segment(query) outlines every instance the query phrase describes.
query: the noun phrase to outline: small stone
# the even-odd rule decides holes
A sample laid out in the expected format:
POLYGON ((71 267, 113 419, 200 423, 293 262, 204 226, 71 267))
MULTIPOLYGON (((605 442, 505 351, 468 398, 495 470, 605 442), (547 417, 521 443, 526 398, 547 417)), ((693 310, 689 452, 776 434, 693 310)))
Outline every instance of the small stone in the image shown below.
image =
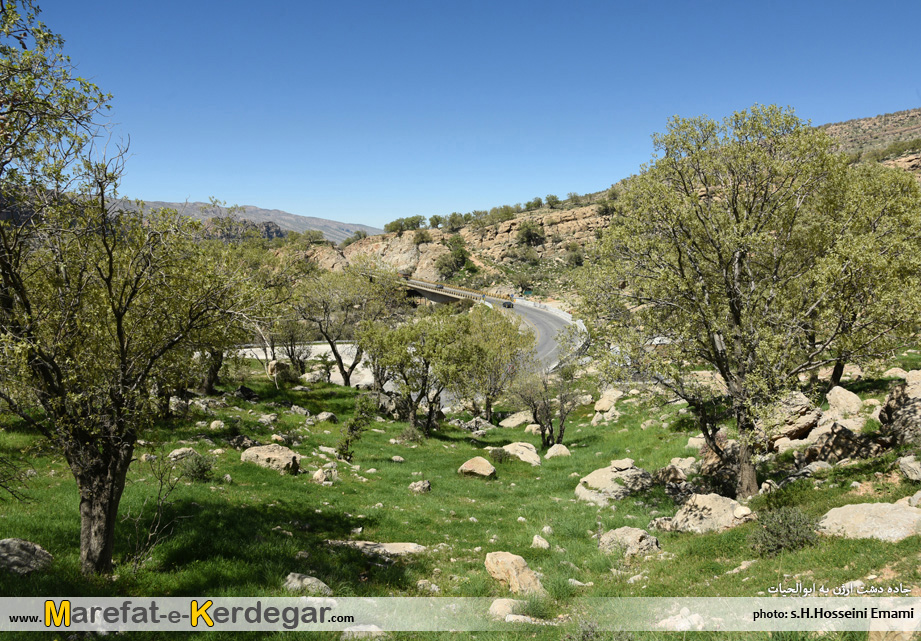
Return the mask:
POLYGON ((409 488, 412 492, 417 494, 426 493, 431 491, 431 485, 430 481, 426 480, 420 480, 422 481, 417 481, 410 484, 409 488))
POLYGON ((550 549, 550 543, 542 537, 538 535, 534 535, 532 541, 531 548, 540 549, 550 549))
POLYGON ((302 591, 312 594, 327 596, 332 594, 331 588, 319 579, 307 575, 296 573, 289 573, 283 587, 288 590, 297 592, 302 591))
POLYGON ((404 458, 400 456, 394 456, 390 458, 392 462, 400 464, 405 462, 404 458))

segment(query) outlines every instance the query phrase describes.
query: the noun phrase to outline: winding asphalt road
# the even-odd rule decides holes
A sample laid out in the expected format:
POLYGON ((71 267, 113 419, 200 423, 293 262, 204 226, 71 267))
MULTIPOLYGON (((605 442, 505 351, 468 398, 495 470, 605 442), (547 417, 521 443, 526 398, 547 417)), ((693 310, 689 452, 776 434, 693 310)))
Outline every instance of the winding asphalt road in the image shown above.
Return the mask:
MULTIPOLYGON (((549 369, 556 365, 560 348, 555 338, 560 330, 569 326, 570 322, 557 314, 546 309, 542 309, 529 302, 530 301, 515 301, 512 311, 520 316, 529 327, 534 331, 537 343, 536 348, 538 358, 545 368, 549 369)), ((478 294, 469 290, 412 279, 407 279, 407 285, 425 294, 429 294, 436 298, 440 296, 452 298, 468 298, 474 300, 484 300, 497 308, 509 299, 478 294)))

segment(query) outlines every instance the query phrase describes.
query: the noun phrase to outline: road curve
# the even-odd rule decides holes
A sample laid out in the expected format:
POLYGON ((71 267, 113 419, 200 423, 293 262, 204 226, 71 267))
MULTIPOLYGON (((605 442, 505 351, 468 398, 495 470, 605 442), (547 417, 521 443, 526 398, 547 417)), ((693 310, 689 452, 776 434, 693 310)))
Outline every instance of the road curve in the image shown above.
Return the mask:
MULTIPOLYGON (((559 331, 572 323, 554 312, 532 306, 527 302, 516 301, 511 311, 519 315, 534 332, 536 340, 536 351, 538 358, 545 368, 552 369, 558 361, 559 347, 556 338, 559 331)), ((407 286, 417 290, 421 290, 431 295, 452 298, 468 298, 474 300, 482 300, 498 307, 510 299, 480 293, 469 289, 415 279, 406 279, 407 286)))

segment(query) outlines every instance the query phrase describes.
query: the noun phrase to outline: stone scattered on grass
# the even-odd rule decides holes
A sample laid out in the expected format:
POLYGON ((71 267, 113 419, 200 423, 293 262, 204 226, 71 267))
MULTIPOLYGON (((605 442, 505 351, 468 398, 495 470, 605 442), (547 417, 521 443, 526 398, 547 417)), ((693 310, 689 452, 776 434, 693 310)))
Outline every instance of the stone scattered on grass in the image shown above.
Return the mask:
POLYGON ((431 485, 430 481, 426 480, 422 480, 411 483, 409 486, 410 491, 417 494, 426 493, 431 491, 431 485))
POLYGON ((892 542, 897 542, 914 535, 921 534, 921 509, 902 504, 878 503, 866 503, 842 506, 831 510, 819 521, 818 529, 821 533, 839 536, 850 539, 862 539, 869 538, 892 542))
POLYGON ((294 592, 305 592, 309 594, 316 595, 328 596, 332 594, 331 588, 326 584, 317 578, 303 574, 293 573, 289 573, 283 586, 286 590, 294 592))
POLYGON ((496 468, 483 457, 477 456, 466 461, 458 470, 459 474, 467 476, 477 476, 485 478, 496 477, 496 468))
POLYGON ((15 538, 0 539, 0 569, 14 574, 23 575, 46 568, 53 560, 53 556, 39 545, 26 540, 15 538))
POLYGON ((547 594, 537 576, 522 557, 508 552, 493 552, 486 555, 485 567, 492 577, 507 587, 514 594, 547 594))
POLYGON ((611 530, 602 535, 599 542, 600 549, 607 554, 615 553, 622 554, 624 558, 642 555, 655 554, 661 552, 661 548, 658 539, 642 529, 627 526, 611 530))
POLYGON ((241 461, 253 463, 262 467, 276 470, 285 473, 296 473, 299 469, 302 456, 289 448, 276 444, 251 447, 242 452, 241 461))

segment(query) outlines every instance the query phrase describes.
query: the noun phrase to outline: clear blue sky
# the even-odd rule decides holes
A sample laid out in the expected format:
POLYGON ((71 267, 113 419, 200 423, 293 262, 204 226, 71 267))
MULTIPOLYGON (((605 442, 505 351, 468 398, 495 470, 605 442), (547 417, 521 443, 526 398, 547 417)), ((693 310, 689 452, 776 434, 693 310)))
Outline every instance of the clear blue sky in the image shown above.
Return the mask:
POLYGON ((116 135, 130 140, 131 154, 121 191, 127 197, 171 201, 220 200, 380 227, 397 216, 445 214, 525 201, 539 195, 596 192, 633 173, 652 156, 651 133, 663 130, 671 115, 721 117, 756 103, 789 105, 816 125, 921 106, 921 75, 916 48, 921 3, 913 1, 672 2, 412 1, 395 0, 322 2, 210 0, 39 0, 44 21, 66 39, 65 49, 83 74, 111 94, 116 135))

